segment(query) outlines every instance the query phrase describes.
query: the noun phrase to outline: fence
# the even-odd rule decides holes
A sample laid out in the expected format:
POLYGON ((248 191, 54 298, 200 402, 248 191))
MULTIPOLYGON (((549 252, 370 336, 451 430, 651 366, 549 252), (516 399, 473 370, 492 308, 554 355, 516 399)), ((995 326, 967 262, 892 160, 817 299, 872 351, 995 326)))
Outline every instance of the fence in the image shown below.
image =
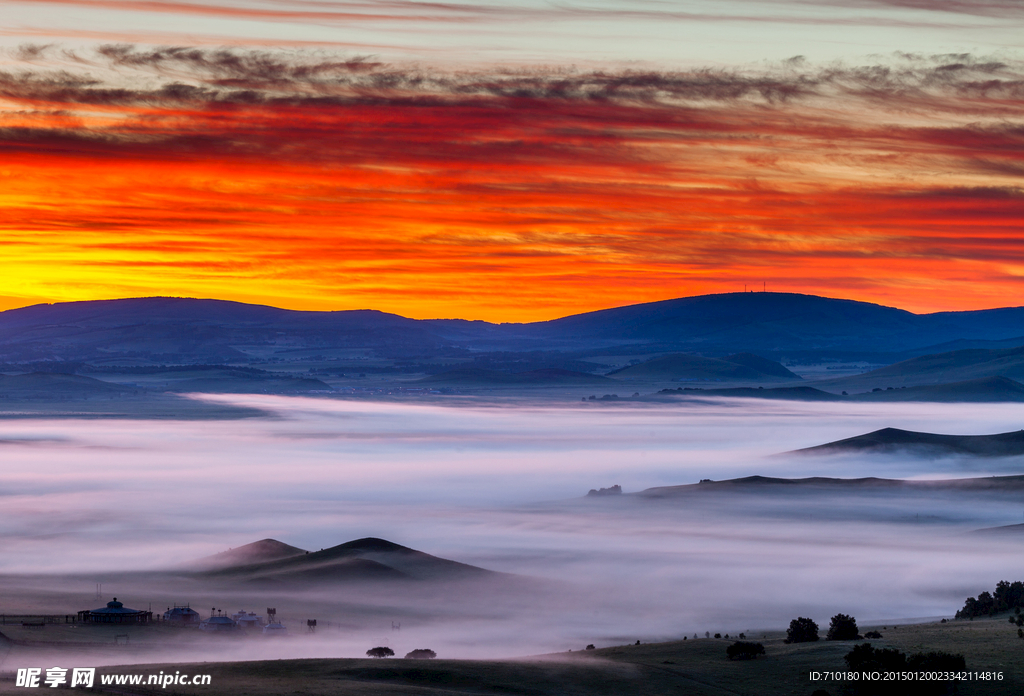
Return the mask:
POLYGON ((41 626, 47 624, 79 623, 77 614, 58 615, 26 614, 14 615, 16 614, 0 614, 0 625, 26 625, 41 626))

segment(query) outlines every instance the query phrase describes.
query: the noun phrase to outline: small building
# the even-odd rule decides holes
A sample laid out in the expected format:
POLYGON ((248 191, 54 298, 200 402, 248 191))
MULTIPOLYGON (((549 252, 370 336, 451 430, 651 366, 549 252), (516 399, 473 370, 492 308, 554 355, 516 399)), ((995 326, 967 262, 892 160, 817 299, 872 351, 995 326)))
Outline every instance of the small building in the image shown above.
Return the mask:
POLYGON ((164 621, 186 626, 200 625, 201 618, 199 613, 192 609, 187 605, 175 605, 167 610, 162 616, 164 621))
POLYGON ((253 629, 260 628, 263 624, 263 620, 261 616, 251 612, 246 612, 245 610, 241 610, 230 617, 243 629, 253 629))
POLYGON ((219 613, 215 615, 211 614, 209 618, 199 623, 199 630, 207 632, 233 632, 239 630, 239 625, 232 619, 228 616, 219 613))
POLYGON ((288 634, 287 628, 278 622, 275 621, 268 624, 262 629, 262 634, 270 636, 287 636, 288 634))
POLYGON ((107 603, 106 607, 93 610, 84 610, 78 612, 79 621, 85 623, 108 624, 146 624, 152 622, 152 612, 127 608, 115 597, 112 601, 107 603))

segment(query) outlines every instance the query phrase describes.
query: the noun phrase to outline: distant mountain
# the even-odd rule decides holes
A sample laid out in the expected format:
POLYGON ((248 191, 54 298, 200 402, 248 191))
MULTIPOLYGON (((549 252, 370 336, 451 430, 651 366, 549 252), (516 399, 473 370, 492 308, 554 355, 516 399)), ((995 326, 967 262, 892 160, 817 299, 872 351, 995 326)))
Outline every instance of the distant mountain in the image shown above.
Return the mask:
MULTIPOLYGON (((318 583, 402 581, 450 581, 479 579, 501 575, 477 567, 440 558, 378 538, 364 538, 316 552, 289 553, 279 558, 259 558, 262 549, 258 549, 254 555, 259 560, 247 561, 243 556, 239 562, 221 566, 207 573, 208 576, 236 580, 295 584, 318 583)), ((273 539, 247 546, 252 547, 273 539)), ((278 547, 274 546, 270 550, 275 553, 278 547)))
POLYGON ((1024 430, 990 435, 953 435, 924 433, 891 428, 885 428, 874 432, 795 451, 804 454, 815 454, 875 452, 880 453, 906 452, 930 456, 959 455, 986 457, 1018 456, 1024 454, 1024 430))
POLYGON ((609 376, 622 380, 707 381, 729 381, 800 380, 799 376, 793 373, 778 363, 747 353, 743 353, 719 359, 686 354, 672 354, 656 358, 611 372, 609 376))
POLYGON ((160 297, 38 305, 0 312, 0 361, 71 360, 103 362, 112 358, 132 358, 151 363, 222 363, 248 360, 251 353, 263 351, 284 352, 313 348, 367 348, 397 355, 434 346, 443 341, 428 324, 378 311, 306 312, 217 300, 160 297))
POLYGON ((999 476, 957 479, 917 480, 888 479, 872 477, 849 479, 814 477, 796 479, 759 476, 751 476, 720 481, 704 480, 697 484, 655 487, 621 497, 629 498, 666 499, 717 494, 739 493, 746 492, 760 495, 771 492, 816 492, 892 491, 909 492, 946 491, 1011 493, 1024 491, 1024 476, 999 476))
POLYGON ((1001 340, 1024 336, 1024 307, 918 315, 902 310, 869 303, 790 293, 729 293, 676 299, 597 311, 514 328, 518 334, 573 345, 647 345, 652 347, 722 354, 746 351, 759 353, 801 350, 908 351, 960 339, 1001 340))
MULTIPOLYGON (((1024 307, 917 315, 898 309, 867 303, 788 293, 733 293, 692 297, 622 307, 529 324, 497 324, 449 319, 415 320, 372 310, 309 312, 215 300, 158 297, 39 305, 0 312, 0 362, 83 361, 98 365, 126 360, 141 364, 210 364, 239 363, 271 356, 285 361, 319 352, 365 350, 389 358, 468 355, 468 351, 571 351, 579 354, 616 348, 634 353, 696 352, 713 356, 747 353, 779 355, 788 352, 910 352, 960 341, 1007 341, 1024 335, 1024 307)), ((745 358, 739 364, 757 370, 764 368, 745 358)))

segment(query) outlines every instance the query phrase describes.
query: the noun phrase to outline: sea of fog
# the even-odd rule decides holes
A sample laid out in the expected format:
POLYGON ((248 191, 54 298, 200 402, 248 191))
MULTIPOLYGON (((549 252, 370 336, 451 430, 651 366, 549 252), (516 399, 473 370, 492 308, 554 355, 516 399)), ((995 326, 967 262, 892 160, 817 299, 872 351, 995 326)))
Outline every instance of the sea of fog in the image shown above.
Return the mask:
MULTIPOLYGON (((624 641, 670 639, 695 634, 782 629, 799 614, 824 624, 837 611, 855 615, 862 622, 950 615, 971 596, 1002 580, 1024 579, 1023 537, 979 537, 970 530, 1024 522, 1024 501, 1012 495, 981 498, 945 493, 915 498, 713 496, 661 503, 626 499, 580 499, 590 489, 620 484, 627 493, 652 487, 749 476, 939 478, 1024 474, 1021 458, 967 460, 880 456, 814 458, 778 454, 890 426, 937 433, 982 434, 1018 430, 1024 422, 1024 406, 1015 404, 834 404, 729 400, 663 405, 383 402, 246 395, 202 398, 261 408, 273 417, 223 421, 16 419, 0 421, 0 573, 6 574, 8 604, 34 587, 51 587, 51 602, 80 603, 94 591, 94 577, 105 577, 104 591, 140 605, 193 601, 195 606, 261 607, 265 594, 218 596, 197 585, 191 596, 117 575, 119 571, 156 570, 269 537, 313 551, 362 537, 379 537, 444 558, 546 581, 530 592, 474 597, 437 592, 390 598, 342 591, 279 599, 316 605, 320 619, 350 626, 312 642, 292 642, 274 654, 360 656, 370 641, 401 641, 396 650, 430 646, 447 657, 513 656, 624 641), (45 573, 66 578, 58 580, 17 578, 45 573), (404 621, 401 633, 390 631, 391 623, 404 621)), ((61 606, 53 614, 95 607, 61 606)))

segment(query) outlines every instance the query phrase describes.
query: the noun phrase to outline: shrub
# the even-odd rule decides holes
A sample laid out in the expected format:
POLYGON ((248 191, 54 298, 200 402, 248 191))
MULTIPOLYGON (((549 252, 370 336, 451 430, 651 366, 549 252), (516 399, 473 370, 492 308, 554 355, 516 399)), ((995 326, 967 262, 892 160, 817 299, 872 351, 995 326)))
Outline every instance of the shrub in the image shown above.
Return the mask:
POLYGON ((938 672, 945 671, 962 671, 966 669, 966 663, 963 655, 950 653, 942 651, 933 651, 926 653, 917 653, 908 658, 907 666, 910 670, 923 672, 934 671, 938 672))
POLYGON ((883 635, 876 631, 870 631, 866 633, 865 632, 864 637, 868 639, 881 639, 883 635))
POLYGON ((831 618, 831 622, 826 636, 826 640, 834 641, 837 640, 857 640, 863 638, 859 634, 855 618, 844 614, 837 614, 831 618))
POLYGON ((721 637, 723 636, 719 633, 715 633, 717 634, 714 634, 714 638, 719 639, 723 638, 721 637))
POLYGON ((727 655, 730 660, 737 659, 756 659, 757 655, 762 655, 766 653, 762 644, 758 643, 743 641, 737 641, 727 648, 727 655))
MULTIPOLYGON (((907 658, 905 654, 893 648, 878 649, 865 642, 853 648, 844 658, 850 670, 854 671, 901 672, 905 671, 924 672, 960 671, 967 669, 963 655, 940 652, 918 653, 907 658)), ((874 682, 849 685, 844 693, 850 696, 905 696, 910 693, 919 696, 938 696, 948 693, 949 683, 945 681, 918 681, 908 690, 907 683, 897 682, 874 682)))
POLYGON ((595 648, 594 644, 588 644, 585 649, 588 650, 594 650, 595 648))
POLYGON ((844 658, 850 670, 857 671, 905 671, 907 664, 907 659, 904 653, 894 648, 874 648, 868 643, 864 643, 853 648, 844 658))
POLYGON ((819 640, 818 631, 818 626, 812 619, 801 617, 792 620, 787 631, 787 637, 784 642, 788 644, 792 643, 811 642, 819 640))
POLYGON ((436 653, 430 649, 416 649, 405 655, 405 659, 432 659, 436 658, 436 653))
POLYGON ((367 651, 366 654, 368 657, 379 658, 387 658, 395 655, 394 651, 388 647, 378 646, 367 651))

